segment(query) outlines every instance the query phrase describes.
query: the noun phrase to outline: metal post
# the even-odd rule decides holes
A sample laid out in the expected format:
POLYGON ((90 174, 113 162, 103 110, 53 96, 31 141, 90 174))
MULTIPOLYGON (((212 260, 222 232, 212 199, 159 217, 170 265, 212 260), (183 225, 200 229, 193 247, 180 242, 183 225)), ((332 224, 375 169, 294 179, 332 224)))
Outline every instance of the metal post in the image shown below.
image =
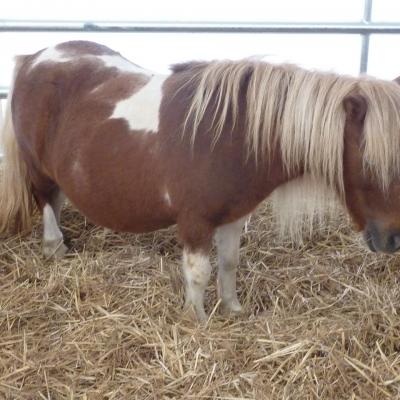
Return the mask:
MULTIPOLYGON (((0 99, 0 128, 3 124, 3 101, 4 100, 0 99)), ((0 147, 0 151, 1 153, 1 149, 0 147)))
MULTIPOLYGON (((362 33, 362 43, 360 63, 360 73, 363 74, 367 73, 368 65, 369 48, 370 38, 370 33, 362 33)), ((364 9, 363 24, 369 25, 371 22, 372 6, 373 0, 364 0, 364 9)))
MULTIPOLYGON (((3 125, 3 104, 1 104, 5 101, 0 98, 0 132, 3 125)), ((3 155, 2 144, 2 140, 0 140, 0 162, 2 161, 3 155)))

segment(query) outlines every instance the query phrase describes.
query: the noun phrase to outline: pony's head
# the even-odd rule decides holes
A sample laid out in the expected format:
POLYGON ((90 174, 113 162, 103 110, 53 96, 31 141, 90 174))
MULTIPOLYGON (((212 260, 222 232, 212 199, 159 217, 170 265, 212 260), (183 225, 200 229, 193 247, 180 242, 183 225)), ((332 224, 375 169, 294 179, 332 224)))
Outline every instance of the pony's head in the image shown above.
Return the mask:
MULTIPOLYGON (((364 238, 369 248, 373 251, 392 253, 400 249, 400 113, 400 109, 395 110, 400 104, 400 85, 397 93, 382 105, 371 101, 371 97, 358 92, 345 98, 344 103, 346 115, 343 168, 345 199, 346 205, 357 229, 363 232, 364 238), (377 106, 382 108, 377 111, 372 108, 377 106)), ((383 92, 382 99, 387 95, 383 92)), ((399 77, 396 82, 400 83, 399 77)))

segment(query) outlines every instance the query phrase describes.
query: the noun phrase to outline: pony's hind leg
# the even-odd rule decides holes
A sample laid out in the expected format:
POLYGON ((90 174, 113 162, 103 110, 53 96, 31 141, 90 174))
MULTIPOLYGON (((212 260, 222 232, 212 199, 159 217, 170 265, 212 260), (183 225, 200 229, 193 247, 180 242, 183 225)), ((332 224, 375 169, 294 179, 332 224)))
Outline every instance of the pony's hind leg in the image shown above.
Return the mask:
POLYGON ((53 196, 52 200, 51 201, 51 205, 54 211, 54 212, 58 226, 60 226, 60 221, 61 211, 66 199, 65 195, 64 194, 61 190, 57 190, 57 191, 53 196))
POLYGON ((240 236, 247 217, 244 217, 232 223, 221 226, 217 229, 215 236, 215 240, 217 248, 218 258, 218 291, 223 311, 230 313, 239 313, 242 309, 241 305, 238 299, 236 289, 236 269, 239 261, 240 236))
POLYGON ((52 257, 61 258, 65 254, 68 249, 65 245, 63 235, 60 229, 60 216, 62 207, 65 200, 65 196, 58 188, 53 194, 50 202, 44 204, 43 209, 43 253, 46 258, 52 257))

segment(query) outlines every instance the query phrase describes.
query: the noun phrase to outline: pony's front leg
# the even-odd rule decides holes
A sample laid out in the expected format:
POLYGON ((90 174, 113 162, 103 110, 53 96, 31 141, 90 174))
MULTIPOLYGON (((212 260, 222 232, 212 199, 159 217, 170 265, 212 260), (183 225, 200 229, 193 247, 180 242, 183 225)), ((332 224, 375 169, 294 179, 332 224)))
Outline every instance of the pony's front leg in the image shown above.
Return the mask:
POLYGON ((218 291, 223 311, 230 313, 239 313, 242 309, 241 305, 237 297, 236 286, 236 269, 239 262, 240 236, 247 217, 244 217, 232 223, 221 226, 216 230, 215 239, 218 255, 218 291))
POLYGON ((211 267, 208 254, 201 251, 191 251, 187 248, 184 248, 183 255, 183 271, 185 282, 185 309, 193 306, 199 321, 204 322, 207 318, 204 308, 204 295, 211 273, 211 267))

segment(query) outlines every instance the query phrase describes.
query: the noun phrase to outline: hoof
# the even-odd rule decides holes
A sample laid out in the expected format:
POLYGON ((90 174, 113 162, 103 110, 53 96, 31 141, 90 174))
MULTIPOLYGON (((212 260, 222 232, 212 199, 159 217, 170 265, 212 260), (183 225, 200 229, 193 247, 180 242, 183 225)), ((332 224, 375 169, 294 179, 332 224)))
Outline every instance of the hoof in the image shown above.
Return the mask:
POLYGON ((44 243, 43 246, 43 254, 47 259, 52 258, 59 259, 63 258, 66 253, 69 249, 65 245, 62 240, 60 241, 49 241, 44 243))
POLYGON ((208 316, 207 315, 202 307, 197 307, 197 308, 192 304, 186 302, 183 308, 183 314, 193 320, 197 320, 200 323, 204 323, 208 320, 208 316))
POLYGON ((221 305, 221 309, 223 314, 228 315, 233 315, 233 316, 241 314, 243 309, 241 305, 237 299, 229 301, 223 301, 221 305))

